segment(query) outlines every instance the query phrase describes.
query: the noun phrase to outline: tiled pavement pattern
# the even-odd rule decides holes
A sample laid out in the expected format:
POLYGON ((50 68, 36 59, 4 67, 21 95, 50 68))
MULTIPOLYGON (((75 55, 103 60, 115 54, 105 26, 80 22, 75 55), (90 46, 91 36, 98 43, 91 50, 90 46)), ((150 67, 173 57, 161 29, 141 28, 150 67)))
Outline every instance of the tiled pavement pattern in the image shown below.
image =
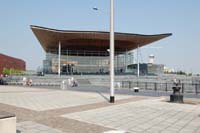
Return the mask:
POLYGON ((0 86, 0 93, 14 93, 29 92, 41 92, 50 91, 50 89, 44 89, 40 88, 40 89, 34 87, 30 87, 16 86, 0 86))
POLYGON ((108 103, 106 98, 109 95, 99 92, 81 91, 62 91, 50 89, 45 89, 10 86, 0 86, 0 110, 15 113, 17 117, 17 125, 18 133, 39 133, 43 132, 54 133, 64 132, 65 133, 101 133, 104 131, 115 129, 120 129, 127 130, 131 132, 160 132, 160 131, 173 133, 177 131, 182 132, 193 132, 200 133, 200 105, 175 104, 162 102, 160 98, 139 97, 135 96, 132 97, 127 95, 116 95, 117 100, 115 104, 108 103))
MULTIPOLYGON (((17 87, 11 86, 13 87, 7 86, 3 86, 5 87, 0 86, 0 103, 2 103, 15 106, 24 108, 37 111, 42 111, 62 108, 71 107, 95 103, 108 101, 104 98, 109 96, 110 95, 104 93, 104 94, 99 93, 95 92, 96 93, 86 92, 82 92, 72 91, 66 90, 68 91, 64 91, 58 90, 60 91, 53 90, 37 89, 31 88, 17 87), (10 93, 5 93, 6 89, 10 90, 8 92, 10 93)), ((123 95, 117 95, 117 100, 124 99, 124 98, 128 98, 131 96, 123 95)))
MULTIPOLYGON (((5 86, 0 86, 0 94, 1 98, 0 105, 0 110, 10 112, 16 114, 17 118, 17 123, 20 124, 28 121, 32 123, 30 126, 23 126, 22 128, 18 126, 18 133, 22 132, 23 133, 32 133, 30 132, 38 133, 42 132, 38 130, 30 130, 36 125, 40 124, 44 127, 46 125, 49 130, 48 132, 54 132, 56 129, 64 132, 65 133, 101 133, 112 129, 106 127, 93 124, 89 124, 87 123, 61 117, 60 116, 67 113, 84 111, 85 110, 89 110, 114 105, 108 103, 106 97, 103 93, 99 92, 93 93, 88 92, 70 91, 57 91, 49 89, 31 88, 27 87, 5 86), (67 102, 64 103, 65 106, 53 106, 57 103, 53 101, 59 102, 60 97, 67 102), (51 108, 47 108, 46 106, 42 107, 40 106, 51 103, 51 108), (51 99, 45 99, 47 96, 48 98, 51 93, 51 99), (33 105, 38 106, 41 108, 33 108, 33 105), (90 105, 90 101, 95 102, 90 105), (83 102, 81 106, 79 102, 83 102), (50 109, 52 110, 45 110, 50 109)), ((122 104, 131 101, 138 101, 147 97, 134 97, 123 95, 118 95, 118 101, 114 104, 122 104)))
POLYGON ((200 105, 177 104, 173 103, 162 102, 161 100, 141 100, 143 101, 134 102, 113 106, 97 109, 86 111, 69 114, 64 115, 63 117, 69 118, 85 122, 101 125, 112 128, 117 129, 126 130, 132 132, 146 132, 153 133, 157 132, 170 133, 178 132, 185 133, 200 133, 200 105))
POLYGON ((38 123, 30 121, 25 121, 23 122, 17 123, 17 133, 63 133, 63 132, 57 129, 52 128, 38 123))

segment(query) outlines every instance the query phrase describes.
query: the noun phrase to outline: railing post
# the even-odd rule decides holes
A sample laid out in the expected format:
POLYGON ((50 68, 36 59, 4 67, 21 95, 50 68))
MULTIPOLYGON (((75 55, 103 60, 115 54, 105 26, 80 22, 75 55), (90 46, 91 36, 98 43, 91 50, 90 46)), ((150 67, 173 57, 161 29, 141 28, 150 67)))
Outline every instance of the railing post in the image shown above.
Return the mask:
POLYGON ((154 86, 154 90, 157 91, 157 83, 155 81, 154 86))
POLYGON ((147 82, 145 82, 145 90, 147 90, 147 82))
POLYGON ((129 90, 131 87, 131 81, 129 81, 129 90))
POLYGON ((184 83, 182 83, 182 93, 184 93, 184 83))
POLYGON ((197 96, 197 84, 195 84, 195 93, 197 96))
POLYGON ((167 89, 168 85, 167 87, 167 83, 166 81, 165 91, 167 92, 168 91, 167 89))

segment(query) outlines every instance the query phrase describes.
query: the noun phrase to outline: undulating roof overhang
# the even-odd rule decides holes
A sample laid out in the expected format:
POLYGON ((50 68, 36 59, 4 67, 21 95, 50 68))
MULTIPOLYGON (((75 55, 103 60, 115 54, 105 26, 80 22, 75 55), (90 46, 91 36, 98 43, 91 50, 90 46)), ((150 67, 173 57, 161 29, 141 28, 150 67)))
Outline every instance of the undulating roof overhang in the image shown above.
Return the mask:
MULTIPOLYGON (((109 50, 109 32, 93 31, 80 31, 60 30, 53 29, 37 26, 31 25, 31 28, 33 32, 39 41, 44 50, 48 53, 49 50, 56 49, 57 51, 59 42, 61 43, 62 49, 63 50, 76 50, 97 51, 107 51, 108 48, 109 50)), ((141 48, 143 46, 159 40, 167 37, 173 35, 170 33, 163 34, 149 35, 134 34, 126 33, 119 33, 115 32, 115 51, 120 51, 120 52, 132 50, 138 47, 138 44, 141 48)))

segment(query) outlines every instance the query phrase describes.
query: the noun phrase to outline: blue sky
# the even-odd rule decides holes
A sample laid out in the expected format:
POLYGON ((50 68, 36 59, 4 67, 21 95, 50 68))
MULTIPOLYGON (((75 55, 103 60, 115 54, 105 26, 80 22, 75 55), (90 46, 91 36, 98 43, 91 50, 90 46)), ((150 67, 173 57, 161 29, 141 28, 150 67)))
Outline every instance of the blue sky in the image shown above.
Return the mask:
MULTIPOLYGON (((195 73, 200 73, 200 63, 197 58, 200 57, 200 1, 198 0, 144 0, 115 0, 115 31, 132 33, 145 34, 173 33, 173 36, 151 44, 141 49, 142 56, 143 58, 143 62, 148 62, 148 55, 154 54, 156 58, 156 63, 164 64, 169 67, 175 68, 177 70, 182 70, 195 73), (158 48, 150 48, 152 47, 160 47, 158 48)), ((35 25, 65 30, 92 30, 109 31, 109 0, 1 0, 0 9, 0 53, 2 53, 24 59, 27 63, 27 69, 35 69, 39 66, 42 66, 42 60, 45 59, 45 53, 31 30, 29 25, 35 25), (91 10, 95 6, 99 8, 98 12, 91 10)))

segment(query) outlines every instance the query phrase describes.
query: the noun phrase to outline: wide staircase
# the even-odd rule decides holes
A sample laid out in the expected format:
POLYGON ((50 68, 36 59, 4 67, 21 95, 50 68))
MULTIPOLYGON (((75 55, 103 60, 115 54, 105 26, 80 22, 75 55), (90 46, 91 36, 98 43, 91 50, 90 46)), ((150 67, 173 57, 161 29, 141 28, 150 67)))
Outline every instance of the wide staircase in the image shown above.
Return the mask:
POLYGON ((60 86, 63 81, 66 81, 72 77, 77 80, 79 85, 89 85, 91 84, 89 80, 85 78, 79 78, 79 77, 77 78, 73 76, 60 76, 60 77, 56 75, 51 75, 39 76, 27 75, 25 76, 13 76, 8 78, 7 81, 8 85, 23 85, 23 78, 25 77, 27 79, 31 79, 32 81, 32 86, 60 86))
MULTIPOLYGON (((22 85, 23 83, 23 78, 25 77, 28 79, 32 79, 32 85, 35 86, 60 86, 63 81, 66 80, 66 81, 72 77, 77 80, 79 85, 83 86, 85 85, 104 86, 109 86, 109 75, 60 75, 62 76, 54 75, 37 76, 35 75, 28 75, 24 76, 11 76, 7 78, 7 81, 9 85, 22 85)), ((168 83, 173 83, 173 78, 175 77, 174 75, 170 75, 152 76, 142 76, 138 78, 137 76, 131 75, 116 75, 115 78, 115 82, 122 83, 122 81, 124 82, 128 81, 135 82, 147 82, 168 83)), ((182 83, 190 83, 190 85, 193 81, 191 77, 187 77, 181 76, 177 77, 177 75, 176 78, 181 80, 182 83)))

